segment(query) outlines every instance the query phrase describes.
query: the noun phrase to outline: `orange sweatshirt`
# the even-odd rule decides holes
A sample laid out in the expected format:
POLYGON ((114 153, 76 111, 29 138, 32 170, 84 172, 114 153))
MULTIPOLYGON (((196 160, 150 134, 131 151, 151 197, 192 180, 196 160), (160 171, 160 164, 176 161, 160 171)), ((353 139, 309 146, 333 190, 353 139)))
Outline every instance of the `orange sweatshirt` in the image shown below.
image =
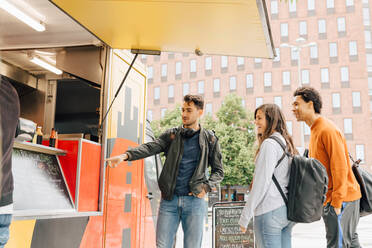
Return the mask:
POLYGON ((311 128, 311 134, 309 146, 309 156, 318 160, 325 166, 328 174, 329 180, 327 196, 325 204, 330 202, 333 207, 337 208, 341 208, 342 202, 347 202, 356 200, 361 198, 361 194, 359 185, 356 180, 352 171, 347 148, 346 141, 340 130, 336 127, 334 123, 323 117, 319 117, 313 124, 311 128))

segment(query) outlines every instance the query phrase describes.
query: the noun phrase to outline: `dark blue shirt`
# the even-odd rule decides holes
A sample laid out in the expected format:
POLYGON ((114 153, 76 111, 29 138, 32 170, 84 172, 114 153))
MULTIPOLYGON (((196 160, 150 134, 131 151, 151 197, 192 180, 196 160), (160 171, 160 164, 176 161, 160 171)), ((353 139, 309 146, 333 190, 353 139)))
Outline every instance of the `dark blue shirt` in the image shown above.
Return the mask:
POLYGON ((200 132, 198 132, 190 138, 184 140, 184 145, 182 158, 180 164, 176 182, 175 193, 177 195, 187 195, 190 193, 189 182, 199 162, 200 154, 199 136, 200 132))

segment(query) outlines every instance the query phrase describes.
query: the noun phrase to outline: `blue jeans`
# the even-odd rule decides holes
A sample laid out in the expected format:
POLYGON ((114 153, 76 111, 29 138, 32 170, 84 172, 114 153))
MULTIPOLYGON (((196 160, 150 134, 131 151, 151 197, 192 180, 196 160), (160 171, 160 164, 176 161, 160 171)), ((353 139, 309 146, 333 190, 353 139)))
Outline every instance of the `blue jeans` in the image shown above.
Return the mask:
POLYGON ((282 207, 261 215, 255 216, 254 223, 254 227, 255 239, 257 248, 291 248, 291 235, 292 229, 295 224, 287 219, 287 210, 286 206, 282 206, 282 207))
POLYGON ((0 248, 3 248, 7 242, 9 238, 9 227, 12 219, 12 215, 10 214, 0 214, 0 248))
POLYGON ((198 198, 193 196, 177 196, 175 195, 171 201, 162 199, 160 205, 157 223, 156 240, 157 248, 173 248, 174 243, 177 230, 180 222, 182 223, 182 227, 184 234, 183 248, 200 248, 202 243, 203 231, 203 227, 206 211, 205 205, 206 205, 205 199, 198 198))

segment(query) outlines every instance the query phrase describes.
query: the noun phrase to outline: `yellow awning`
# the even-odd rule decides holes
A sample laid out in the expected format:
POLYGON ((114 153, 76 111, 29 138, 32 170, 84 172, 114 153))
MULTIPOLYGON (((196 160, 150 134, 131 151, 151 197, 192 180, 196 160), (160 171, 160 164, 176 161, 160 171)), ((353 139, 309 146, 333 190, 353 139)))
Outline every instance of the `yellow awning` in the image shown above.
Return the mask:
POLYGON ((171 52, 193 52, 198 49, 205 54, 211 54, 273 58, 273 45, 264 0, 51 0, 55 4, 110 47, 121 49, 136 49, 157 50, 171 52))

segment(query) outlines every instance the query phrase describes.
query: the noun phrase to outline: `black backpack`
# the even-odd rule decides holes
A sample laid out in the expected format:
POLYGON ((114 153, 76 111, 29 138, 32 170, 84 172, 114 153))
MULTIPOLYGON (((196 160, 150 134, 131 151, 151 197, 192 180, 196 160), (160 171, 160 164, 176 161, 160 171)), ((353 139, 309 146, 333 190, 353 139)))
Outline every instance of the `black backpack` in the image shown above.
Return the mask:
POLYGON ((350 158, 353 163, 352 168, 353 173, 358 183, 359 183, 362 196, 360 200, 360 216, 364 216, 367 215, 372 214, 372 174, 371 174, 359 166, 359 165, 361 161, 359 158, 356 162, 354 160, 350 154, 349 155, 350 158))
POLYGON ((286 196, 274 175, 272 178, 275 184, 282 196, 287 206, 287 218, 291 221, 301 223, 310 223, 321 219, 323 211, 323 204, 326 198, 326 193, 328 189, 328 176, 325 167, 318 160, 298 155, 291 155, 286 151, 286 147, 278 137, 270 136, 269 138, 273 139, 278 142, 284 151, 282 158, 278 162, 275 168, 278 166, 285 156, 289 157, 290 172, 288 188, 288 195, 286 196))

